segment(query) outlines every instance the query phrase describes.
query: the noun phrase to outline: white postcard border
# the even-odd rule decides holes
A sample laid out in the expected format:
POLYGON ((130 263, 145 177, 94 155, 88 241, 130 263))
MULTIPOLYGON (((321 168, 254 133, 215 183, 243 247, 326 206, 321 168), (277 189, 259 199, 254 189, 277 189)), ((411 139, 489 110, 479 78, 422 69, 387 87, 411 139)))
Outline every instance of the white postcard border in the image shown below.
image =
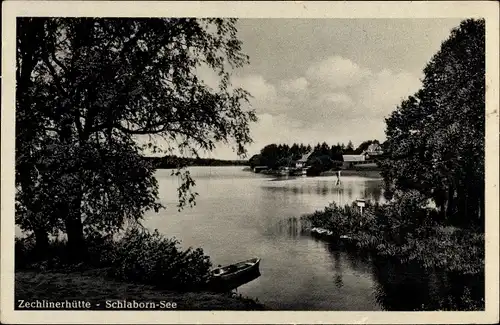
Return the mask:
POLYGON ((50 322, 56 324, 87 323, 106 323, 111 324, 134 323, 138 324, 177 323, 237 324, 246 323, 305 323, 309 324, 332 323, 355 324, 361 323, 386 324, 493 323, 499 320, 499 217, 498 189, 499 171, 499 63, 499 6, 497 2, 484 1, 382 2, 334 2, 291 1, 287 2, 249 2, 228 1, 210 2, 158 1, 154 2, 84 1, 7 1, 3 3, 2 26, 2 49, 1 176, 1 270, 0 321, 7 323, 21 323, 25 324, 50 322), (286 18, 486 18, 486 24, 486 155, 486 268, 486 310, 482 312, 321 312, 317 311, 303 312, 278 311, 248 312, 224 311, 23 311, 14 311, 14 173, 15 77, 15 18, 22 16, 57 16, 74 17, 78 16, 137 17, 169 16, 174 17, 196 16, 201 17, 286 18))

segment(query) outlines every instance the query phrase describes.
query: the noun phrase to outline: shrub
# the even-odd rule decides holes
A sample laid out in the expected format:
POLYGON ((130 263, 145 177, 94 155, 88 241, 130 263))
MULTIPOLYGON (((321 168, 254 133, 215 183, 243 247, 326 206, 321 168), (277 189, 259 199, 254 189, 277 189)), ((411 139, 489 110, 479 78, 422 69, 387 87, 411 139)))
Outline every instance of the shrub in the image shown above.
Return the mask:
POLYGON ((211 264, 208 256, 203 255, 203 249, 189 249, 185 251, 178 249, 179 241, 172 239, 168 239, 159 234, 157 230, 153 232, 138 228, 134 228, 127 231, 121 239, 115 243, 115 247, 111 258, 113 266, 110 271, 113 277, 128 281, 150 284, 163 288, 192 290, 203 285, 208 277, 211 264))
POLYGON ((471 291, 468 287, 464 287, 463 293, 458 297, 454 297, 450 295, 443 297, 437 297, 436 296, 437 300, 430 304, 422 304, 420 308, 419 308, 414 311, 485 311, 485 301, 484 297, 477 298, 472 296, 471 291))
POLYGON ((174 239, 167 239, 156 231, 150 232, 144 229, 133 228, 126 231, 120 239, 115 240, 110 236, 103 236, 98 234, 90 235, 86 238, 88 255, 85 262, 77 265, 70 264, 67 255, 67 244, 65 240, 56 239, 49 242, 49 249, 43 261, 38 259, 34 250, 34 240, 31 236, 24 238, 16 238, 15 245, 15 261, 16 269, 35 269, 39 271, 52 270, 63 272, 93 268, 107 269, 108 275, 115 279, 138 283, 151 284, 161 288, 193 290, 199 288, 206 282, 211 264, 208 256, 205 256, 202 249, 189 249, 182 251, 179 247, 180 242, 174 239))
POLYGON ((324 209, 302 217, 314 227, 320 227, 330 230, 337 238, 342 235, 349 235, 355 240, 357 248, 374 252, 379 255, 396 259, 402 263, 415 261, 427 268, 436 268, 464 274, 477 274, 484 271, 484 234, 473 232, 469 230, 456 230, 448 233, 437 220, 435 210, 425 207, 424 203, 425 199, 419 193, 410 191, 406 193, 395 193, 393 201, 380 205, 367 202, 362 216, 355 203, 341 207, 334 203, 324 209))
POLYGON ((116 246, 116 243, 111 235, 103 235, 94 233, 92 234, 87 234, 86 240, 87 244, 88 262, 89 266, 96 267, 109 267, 113 266, 116 246))
POLYGON ((35 269, 42 270, 60 268, 64 266, 67 259, 66 248, 66 241, 58 239, 50 239, 47 249, 44 253, 43 260, 36 250, 34 236, 31 235, 23 238, 15 238, 15 265, 16 269, 35 269))
POLYGON ((24 238, 15 238, 15 266, 17 269, 22 268, 26 268, 29 264, 35 260, 34 252, 35 246, 35 241, 33 236, 29 236, 24 238))

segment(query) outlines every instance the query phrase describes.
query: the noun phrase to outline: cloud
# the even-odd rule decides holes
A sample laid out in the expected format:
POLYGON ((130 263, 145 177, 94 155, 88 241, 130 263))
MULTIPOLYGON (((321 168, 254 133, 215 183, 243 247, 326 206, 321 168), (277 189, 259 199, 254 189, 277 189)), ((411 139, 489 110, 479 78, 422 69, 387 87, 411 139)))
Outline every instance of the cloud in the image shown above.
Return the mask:
MULTIPOLYGON (((250 124, 250 132, 254 142, 247 147, 250 156, 260 151, 265 145, 273 143, 297 143, 314 144, 325 141, 330 144, 340 142, 346 143, 350 140, 356 145, 368 139, 385 140, 384 130, 385 126, 384 117, 394 110, 401 100, 414 93, 422 86, 418 76, 405 71, 393 71, 386 69, 379 71, 372 71, 346 58, 334 56, 325 60, 311 63, 303 76, 299 74, 287 79, 271 81, 256 73, 232 77, 232 87, 241 87, 250 92, 253 97, 250 102, 259 119, 257 123, 250 124)), ((225 159, 235 159, 236 155, 229 146, 219 144, 214 152, 206 154, 211 157, 225 159)), ((218 76, 208 69, 200 71, 199 75, 209 86, 218 85, 218 76)))
POLYGON ((382 118, 391 113, 402 100, 415 93, 422 85, 419 77, 407 72, 400 72, 396 73, 386 69, 374 75, 368 81, 359 91, 359 101, 362 105, 361 106, 370 116, 382 118))
POLYGON ((370 76, 371 74, 370 70, 361 67, 357 64, 348 59, 338 56, 333 56, 312 65, 307 69, 306 74, 307 78, 314 81, 328 86, 333 89, 342 88, 358 84, 364 79, 370 76))
POLYGON ((214 89, 218 89, 220 82, 220 78, 214 70, 207 66, 207 65, 204 64, 199 66, 196 69, 196 76, 208 86, 214 89))
POLYGON ((353 101, 350 96, 344 93, 326 93, 320 97, 320 101, 322 102, 340 104, 347 105, 349 106, 353 104, 353 101))
POLYGON ((368 139, 385 140, 385 126, 384 117, 396 108, 402 99, 416 92, 421 86, 418 76, 403 71, 395 72, 387 69, 376 72, 362 67, 348 59, 334 57, 321 62, 312 64, 305 75, 276 82, 280 86, 273 88, 271 83, 259 78, 259 84, 273 90, 273 96, 268 96, 269 91, 263 92, 268 100, 259 100, 259 122, 251 127, 251 133, 254 143, 248 148, 250 154, 256 153, 264 146, 271 143, 287 143, 300 142, 313 144, 325 141, 330 144, 340 142, 347 143, 350 139, 356 145, 368 139), (324 71, 336 71, 337 78, 332 77, 324 71), (308 82, 314 73, 315 80, 308 82))
POLYGON ((250 75, 242 77, 233 77, 232 82, 233 87, 240 87, 250 92, 250 93, 256 100, 261 101, 266 101, 275 99, 277 94, 276 87, 268 82, 260 75, 250 75))
POLYGON ((284 92, 291 93, 296 93, 304 91, 307 89, 309 83, 307 79, 303 77, 298 77, 300 78, 293 79, 289 79, 281 82, 281 88, 284 92))

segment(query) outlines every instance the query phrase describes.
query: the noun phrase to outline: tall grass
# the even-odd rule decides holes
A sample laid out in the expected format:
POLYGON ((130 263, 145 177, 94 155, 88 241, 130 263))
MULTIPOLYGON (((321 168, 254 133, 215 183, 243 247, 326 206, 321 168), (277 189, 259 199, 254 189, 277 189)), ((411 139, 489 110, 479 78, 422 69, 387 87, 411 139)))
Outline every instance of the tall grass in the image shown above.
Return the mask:
POLYGON ((190 248, 184 251, 179 249, 180 242, 174 239, 168 239, 159 234, 156 230, 152 233, 144 230, 132 229, 121 239, 117 241, 113 250, 111 273, 113 277, 133 282, 140 282, 149 284, 153 284, 158 287, 166 288, 185 289, 194 289, 199 287, 206 282, 211 264, 209 257, 205 256, 201 248, 193 249, 190 248))

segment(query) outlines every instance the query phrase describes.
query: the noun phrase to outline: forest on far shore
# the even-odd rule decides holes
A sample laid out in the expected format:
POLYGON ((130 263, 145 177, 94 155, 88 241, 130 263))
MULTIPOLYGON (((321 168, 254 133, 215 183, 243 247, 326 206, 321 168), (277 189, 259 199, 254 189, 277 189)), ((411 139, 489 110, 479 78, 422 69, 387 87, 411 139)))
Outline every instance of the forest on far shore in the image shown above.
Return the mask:
POLYGON ((172 156, 170 154, 169 156, 159 157, 146 157, 146 160, 152 162, 155 168, 162 169, 171 169, 176 168, 180 166, 249 166, 249 160, 225 160, 209 158, 192 158, 172 156))

